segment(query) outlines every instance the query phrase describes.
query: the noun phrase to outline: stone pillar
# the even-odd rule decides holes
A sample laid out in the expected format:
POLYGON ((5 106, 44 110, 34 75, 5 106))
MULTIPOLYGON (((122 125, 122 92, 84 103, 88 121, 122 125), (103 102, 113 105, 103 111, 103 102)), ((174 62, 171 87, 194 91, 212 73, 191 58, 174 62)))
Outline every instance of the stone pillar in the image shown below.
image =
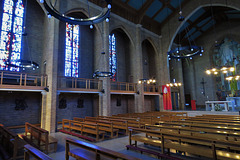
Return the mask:
POLYGON ((136 92, 134 99, 135 97, 135 112, 137 113, 141 113, 145 111, 144 108, 144 91, 143 84, 138 84, 137 87, 137 94, 136 92))
MULTIPOLYGON (((134 57, 132 61, 134 68, 133 73, 134 71, 134 82, 137 83, 140 81, 138 80, 143 78, 143 74, 142 57, 142 46, 141 41, 142 43, 141 36, 141 32, 142 26, 139 24, 137 24, 136 27, 135 50, 134 57)), ((144 93, 143 84, 138 84, 137 86, 137 90, 138 92, 139 93, 135 94, 135 112, 144 112, 144 93)))
POLYGON ((176 81, 177 83, 181 83, 183 85, 179 87, 179 100, 180 98, 179 110, 184 110, 185 106, 185 99, 184 86, 183 71, 182 64, 182 60, 175 63, 177 63, 177 65, 176 65, 178 69, 178 74, 177 72, 178 76, 178 79, 176 81))
MULTIPOLYGON (((109 116, 112 114, 111 111, 111 99, 110 88, 111 86, 110 82, 110 78, 108 77, 104 78, 100 78, 98 79, 102 80, 102 90, 100 94, 99 95, 99 115, 108 116, 109 116)), ((109 70, 109 33, 109 23, 103 21, 103 34, 102 32, 103 40, 103 49, 105 53, 105 54, 100 55, 103 56, 103 62, 98 62, 99 64, 99 71, 104 71, 108 72, 109 70)), ((102 53, 98 53, 96 54, 100 54, 102 53)))
POLYGON ((46 97, 47 93, 46 91, 43 91, 41 92, 42 96, 42 101, 41 116, 41 128, 45 128, 46 122, 46 101, 47 95, 46 97))
POLYGON ((42 125, 44 129, 48 130, 50 133, 54 133, 56 128, 56 109, 57 89, 57 78, 58 74, 57 73, 58 57, 59 29, 59 20, 58 20, 54 18, 48 19, 46 15, 44 25, 45 29, 44 42, 44 53, 43 57, 46 62, 46 73, 48 77, 47 83, 49 90, 46 95, 46 107, 44 107, 45 115, 45 121, 42 125))

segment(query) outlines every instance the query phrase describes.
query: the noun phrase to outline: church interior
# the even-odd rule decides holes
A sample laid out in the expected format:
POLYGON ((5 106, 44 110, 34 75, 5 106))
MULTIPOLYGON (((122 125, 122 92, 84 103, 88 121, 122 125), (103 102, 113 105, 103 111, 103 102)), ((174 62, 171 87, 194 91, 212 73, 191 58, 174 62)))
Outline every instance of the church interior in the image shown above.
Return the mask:
POLYGON ((240 159, 240 4, 240 0, 97 0, 0 0, 0 133, 0 160, 35 159, 42 160, 83 159, 88 160, 92 159, 151 160, 159 159, 174 160, 240 159))

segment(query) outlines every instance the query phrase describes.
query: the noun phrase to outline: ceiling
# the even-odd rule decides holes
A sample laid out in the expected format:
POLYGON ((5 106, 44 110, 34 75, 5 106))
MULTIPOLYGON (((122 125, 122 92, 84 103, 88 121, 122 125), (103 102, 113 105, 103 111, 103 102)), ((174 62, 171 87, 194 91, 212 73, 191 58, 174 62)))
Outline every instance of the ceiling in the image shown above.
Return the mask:
MULTIPOLYGON (((168 19, 178 14, 179 14, 180 8, 190 2, 190 0, 112 0, 112 12, 136 24, 141 24, 145 28, 157 34, 161 35, 161 26, 167 23, 168 19)), ((221 23, 235 21, 240 19, 240 11, 235 10, 227 7, 222 7, 211 6, 198 9, 189 19, 187 19, 185 23, 180 30, 174 41, 176 44, 180 40, 186 43, 189 39, 191 41, 200 37, 202 34, 214 29, 216 25, 221 23)), ((100 6, 103 5, 103 0, 88 0, 100 6)), ((186 16, 183 9, 183 16, 186 16)), ((178 19, 175 20, 178 21, 178 19)))

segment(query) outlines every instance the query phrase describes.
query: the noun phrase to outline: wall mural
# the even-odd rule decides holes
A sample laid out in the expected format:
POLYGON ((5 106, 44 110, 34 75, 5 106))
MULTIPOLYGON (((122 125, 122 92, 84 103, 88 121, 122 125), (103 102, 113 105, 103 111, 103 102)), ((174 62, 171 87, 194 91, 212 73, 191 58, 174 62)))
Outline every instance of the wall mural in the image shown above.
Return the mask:
MULTIPOLYGON (((220 68, 224 66, 231 67, 235 67, 235 74, 238 75, 240 74, 240 43, 237 42, 227 38, 225 38, 222 42, 214 47, 213 62, 214 66, 218 68, 220 68)), ((233 73, 229 73, 225 74, 222 73, 217 76, 216 77, 216 85, 217 91, 231 91, 230 82, 225 79, 227 75, 228 76, 231 76, 229 75, 233 73)), ((238 81, 236 82, 237 90, 240 90, 240 82, 238 81)), ((228 95, 223 95, 226 96, 228 95)))

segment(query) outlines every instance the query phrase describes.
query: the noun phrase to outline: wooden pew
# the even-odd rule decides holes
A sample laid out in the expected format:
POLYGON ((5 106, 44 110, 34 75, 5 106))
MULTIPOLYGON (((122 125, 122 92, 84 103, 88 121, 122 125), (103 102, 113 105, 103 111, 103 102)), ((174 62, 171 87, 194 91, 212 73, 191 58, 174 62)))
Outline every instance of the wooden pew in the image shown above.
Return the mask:
POLYGON ((32 145, 37 148, 46 152, 47 153, 49 152, 50 148, 49 146, 52 144, 54 145, 54 149, 55 153, 57 149, 57 144, 58 140, 55 138, 50 136, 48 131, 41 128, 35 126, 27 122, 25 124, 25 136, 22 136, 24 140, 25 140, 32 145), (45 148, 42 148, 43 147, 45 148))
POLYGON ((108 121, 113 123, 113 128, 115 129, 124 130, 125 135, 129 134, 128 133, 128 122, 127 120, 115 119, 115 118, 113 119, 100 116, 97 118, 100 120, 108 121))
POLYGON ((106 132, 99 129, 99 125, 97 124, 86 122, 81 122, 82 126, 81 130, 81 134, 84 135, 84 133, 86 133, 96 135, 96 141, 103 140, 104 140, 104 136, 106 132), (99 137, 102 136, 102 137, 100 140, 99 137))
POLYGON ((209 128, 199 128, 179 126, 173 126, 155 125, 146 125, 146 128, 149 129, 153 129, 161 131, 165 131, 177 134, 194 135, 198 134, 200 136, 205 137, 209 137, 209 136, 213 137, 217 139, 227 140, 240 141, 240 132, 238 131, 224 131, 218 130, 214 128, 213 129, 209 128))
POLYGON ((25 151, 24 154, 24 160, 30 160, 32 156, 33 157, 35 158, 33 159, 42 160, 54 160, 47 155, 35 148, 28 144, 24 146, 25 151))
POLYGON ((137 147, 137 142, 141 142, 159 147, 161 147, 161 153, 164 154, 166 149, 169 152, 173 149, 177 151, 185 152, 196 155, 211 158, 215 160, 220 159, 226 160, 227 159, 240 159, 240 154, 234 153, 235 152, 230 150, 235 148, 235 149, 239 148, 239 143, 235 141, 219 140, 214 140, 209 138, 205 138, 196 136, 183 135, 167 132, 158 131, 154 130, 141 129, 137 128, 132 128, 130 129, 129 140, 129 145, 137 147), (138 135, 133 135, 132 132, 137 132, 144 133, 148 135, 151 135, 151 137, 146 136, 137 134, 138 135), (131 141, 135 141, 134 145, 131 141))
POLYGON ((112 159, 131 160, 140 160, 140 159, 114 151, 101 147, 91 144, 81 141, 70 138, 66 138, 66 144, 65 159, 68 160, 69 160, 69 156, 73 157, 77 159, 95 160, 100 159, 112 159), (77 148, 73 149, 70 148, 71 145, 77 146, 77 148))
POLYGON ((23 147, 26 143, 26 142, 19 138, 18 135, 10 131, 5 127, 2 125, 0 125, 0 155, 2 155, 2 158, 5 159, 11 159, 15 160, 21 158, 23 158, 23 147))
POLYGON ((96 136, 96 141, 103 140, 104 140, 104 136, 106 132, 102 130, 100 130, 100 126, 98 124, 89 122, 79 122, 79 121, 63 119, 62 125, 62 129, 68 131, 70 135, 71 134, 75 135, 81 138, 83 138, 93 141, 95 140, 87 138, 89 137, 84 135, 86 134, 92 134, 96 136), (77 131, 81 135, 72 134, 77 131), (99 139, 100 135, 103 138, 99 139))
POLYGON ((184 123, 200 124, 201 124, 216 125, 226 127, 231 127, 229 126, 234 127, 240 127, 240 123, 234 123, 220 122, 210 122, 206 121, 192 120, 186 120, 188 119, 184 120, 184 123))
MULTIPOLYGON (((103 120, 96 120, 89 118, 85 119, 82 120, 85 122, 91 122, 99 125, 99 130, 106 131, 104 132, 108 132, 110 133, 110 137, 113 138, 118 137, 118 131, 119 131, 118 129, 114 129, 113 127, 113 123, 109 121, 103 120), (115 137, 114 135, 115 133, 115 137)), ((82 119, 80 119, 76 117, 74 117, 74 121, 75 119, 76 121, 80 120, 80 123, 82 119)))
POLYGON ((223 131, 240 131, 240 125, 239 127, 225 126, 221 126, 217 124, 213 123, 215 124, 203 124, 199 123, 201 124, 197 123, 188 123, 184 121, 177 121, 175 122, 160 122, 160 125, 173 126, 184 126, 194 128, 208 128, 215 129, 223 131))

